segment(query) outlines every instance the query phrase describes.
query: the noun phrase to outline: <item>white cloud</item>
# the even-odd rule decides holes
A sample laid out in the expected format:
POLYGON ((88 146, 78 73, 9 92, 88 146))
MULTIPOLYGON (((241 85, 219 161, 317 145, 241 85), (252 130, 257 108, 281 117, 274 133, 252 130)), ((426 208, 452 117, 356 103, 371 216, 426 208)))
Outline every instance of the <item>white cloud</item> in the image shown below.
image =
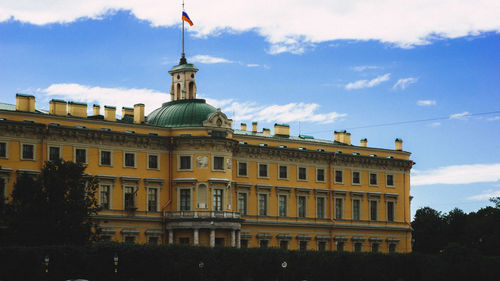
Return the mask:
POLYGON ((223 58, 207 55, 196 55, 190 58, 189 57, 189 61, 193 63, 211 64, 222 63, 233 63, 233 61, 223 58))
POLYGON ((258 67, 261 65, 257 64, 248 64, 245 66, 250 67, 258 67))
MULTIPOLYGON (((230 99, 219 100, 210 98, 205 98, 207 102, 215 107, 220 108, 235 121, 255 121, 278 122, 292 122, 296 121, 320 123, 323 124, 332 123, 347 116, 346 114, 334 112, 322 113, 318 113, 320 106, 314 103, 290 103, 282 105, 264 105, 253 102, 241 102, 230 99)), ((101 105, 110 105, 115 106, 119 109, 124 106, 129 107, 137 103, 144 103, 147 114, 161 106, 163 102, 170 101, 170 94, 150 89, 135 89, 95 87, 82 85, 74 83, 68 84, 52 84, 48 88, 40 90, 49 98, 60 98, 66 100, 85 102, 89 104, 93 103, 97 103, 101 105)), ((204 97, 198 94, 199 99, 204 97)))
POLYGON ((499 197, 500 197, 500 190, 496 190, 496 191, 489 189, 491 190, 487 190, 482 193, 477 195, 471 196, 467 198, 468 200, 481 201, 489 200, 490 198, 499 197))
POLYGON ((445 166, 430 170, 412 170, 411 185, 415 186, 439 184, 466 184, 484 182, 495 182, 500 180, 500 163, 495 164, 482 164, 460 165, 445 166))
POLYGON ((394 91, 395 90, 399 88, 399 89, 404 90, 410 85, 416 83, 418 80, 418 78, 410 77, 406 78, 399 79, 393 86, 394 91))
POLYGON ((437 127, 441 125, 441 123, 439 122, 434 122, 428 125, 431 127, 437 127))
POLYGON ((418 106, 434 106, 436 105, 436 101, 434 100, 418 100, 417 103, 418 106))
MULTIPOLYGON (((317 0, 312 6, 309 1, 293 0, 263 0, 243 1, 223 0, 216 1, 190 0, 186 5, 186 9, 195 25, 186 29, 201 37, 228 32, 254 31, 264 37, 271 45, 269 52, 275 54, 283 52, 301 53, 310 44, 335 40, 377 40, 390 43, 405 48, 429 43, 433 40, 444 38, 455 38, 473 35, 477 36, 490 31, 500 32, 500 0, 451 0, 429 1, 399 0, 370 1, 362 0, 317 0), (231 13, 225 12, 229 6, 231 13)), ((150 0, 135 1, 131 0, 53 0, 49 1, 29 0, 11 0, 0 3, 0 22, 12 19, 39 25, 51 23, 67 23, 83 18, 100 19, 119 10, 128 10, 139 19, 149 21, 154 26, 180 26, 180 7, 178 1, 150 0)))
POLYGON ((488 118, 487 117, 487 121, 493 121, 500 120, 500 116, 496 116, 488 118))
POLYGON ((390 75, 392 74, 389 73, 382 75, 375 78, 371 80, 360 80, 353 82, 349 83, 345 85, 345 89, 350 90, 357 89, 370 88, 380 84, 380 83, 390 80, 390 75))
POLYGON ((351 67, 351 69, 358 72, 362 72, 366 70, 377 69, 382 68, 378 66, 368 65, 363 65, 361 66, 357 66, 351 67))
POLYGON ((449 119, 450 118, 451 119, 466 120, 470 117, 470 113, 466 111, 467 112, 458 113, 450 115, 449 119))

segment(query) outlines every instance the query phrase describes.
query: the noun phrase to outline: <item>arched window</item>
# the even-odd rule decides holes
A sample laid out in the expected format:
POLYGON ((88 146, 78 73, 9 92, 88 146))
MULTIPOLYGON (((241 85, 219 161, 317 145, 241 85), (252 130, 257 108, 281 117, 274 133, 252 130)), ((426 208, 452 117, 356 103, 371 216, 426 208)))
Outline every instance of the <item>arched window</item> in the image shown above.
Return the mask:
POLYGON ((182 99, 181 94, 181 87, 180 83, 177 84, 176 95, 176 100, 182 99))
POLYGON ((194 97, 194 82, 190 82, 188 88, 188 98, 193 99, 194 97))

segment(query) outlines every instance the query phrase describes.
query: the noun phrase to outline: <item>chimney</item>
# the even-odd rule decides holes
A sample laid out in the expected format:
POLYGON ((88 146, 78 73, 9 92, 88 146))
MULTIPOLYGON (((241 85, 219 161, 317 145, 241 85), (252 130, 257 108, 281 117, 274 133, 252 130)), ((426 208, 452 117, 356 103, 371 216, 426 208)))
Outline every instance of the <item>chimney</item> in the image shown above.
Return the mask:
POLYGON ((105 113, 104 118, 104 120, 109 121, 116 121, 116 107, 112 106, 104 106, 105 113))
POLYGON ((257 124, 258 126, 257 122, 252 122, 252 132, 255 133, 257 132, 257 124))
POLYGON ((401 151, 403 150, 402 146, 403 148, 403 140, 398 138, 396 138, 395 141, 395 150, 397 151, 401 151))
POLYGON ((87 105, 86 103, 74 102, 70 101, 69 103, 68 101, 68 114, 75 117, 87 117, 87 105))
POLYGON ((246 123, 242 123, 240 124, 241 128, 239 128, 243 131, 246 131, 247 130, 247 126, 246 123))
POLYGON ((50 115, 65 116, 67 115, 67 105, 66 101, 58 99, 52 99, 49 103, 49 113, 50 115))
POLYGON ((126 115, 131 116, 135 115, 134 114, 134 108, 128 107, 122 107, 122 116, 121 114, 122 119, 124 119, 126 115))
POLYGON ((270 129, 268 128, 263 128, 263 134, 266 135, 270 135, 271 133, 270 129))
POLYGON ((144 123, 145 119, 145 105, 143 104, 135 104, 134 107, 133 111, 134 121, 135 124, 140 124, 144 123))
POLYGON ((367 147, 367 140, 368 139, 364 138, 360 140, 360 146, 363 147, 367 147))
POLYGON ((18 111, 31 112, 35 112, 35 98, 33 95, 29 95, 17 93, 16 96, 16 110, 18 111))
POLYGON ((100 114, 100 105, 96 104, 93 104, 93 116, 99 116, 100 114))
POLYGON ((341 131, 334 131, 334 140, 337 142, 343 143, 344 144, 351 145, 351 143, 350 136, 352 135, 345 130, 341 131))
POLYGON ((276 136, 289 137, 290 135, 290 126, 287 124, 281 124, 275 123, 274 126, 274 135, 276 136))

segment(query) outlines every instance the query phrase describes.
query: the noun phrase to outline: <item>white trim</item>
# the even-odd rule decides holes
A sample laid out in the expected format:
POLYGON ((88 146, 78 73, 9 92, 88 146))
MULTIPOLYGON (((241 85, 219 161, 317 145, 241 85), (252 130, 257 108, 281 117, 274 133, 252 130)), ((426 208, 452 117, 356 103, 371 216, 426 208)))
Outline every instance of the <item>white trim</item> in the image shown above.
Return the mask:
MULTIPOLYGON (((193 187, 191 186, 178 186, 177 189, 177 211, 192 211, 194 208, 193 187), (189 190, 190 192, 189 198, 190 206, 189 210, 181 210, 181 190, 189 190)), ((207 202, 207 205, 209 205, 210 202, 207 202)), ((209 206, 207 206, 208 209, 209 206)))
POLYGON ((380 221, 380 216, 379 212, 380 207, 380 203, 378 199, 369 199, 368 202, 368 208, 369 206, 368 215, 368 220, 371 221, 380 221), (376 211, 376 219, 374 220, 372 219, 371 210, 371 202, 376 202, 377 206, 376 211))
POLYGON ((289 215, 289 209, 290 203, 289 205, 290 199, 289 201, 290 195, 289 197, 289 192, 282 191, 278 191, 277 194, 277 216, 280 217, 288 217, 289 215), (286 203, 285 210, 285 215, 283 216, 280 215, 280 196, 285 196, 285 205, 286 203))
POLYGON ((98 198, 98 202, 100 207, 101 205, 101 195, 102 187, 104 186, 108 186, 109 188, 109 199, 108 197, 109 203, 109 208, 107 209, 102 209, 105 210, 112 210, 113 208, 113 182, 106 181, 104 182, 99 184, 98 193, 99 191, 98 198))
POLYGON ((112 149, 99 149, 98 153, 99 153, 98 165, 100 166, 109 167, 113 167, 114 162, 114 158, 113 156, 114 154, 112 149), (102 164, 102 152, 110 152, 110 164, 108 165, 106 164, 102 164))
POLYGON ((296 192, 296 217, 301 218, 308 218, 308 196, 304 194, 297 194, 296 192), (299 216, 299 199, 300 197, 304 197, 305 198, 304 215, 303 217, 299 216))
POLYGON ((262 191, 257 192, 257 216, 269 216, 269 206, 270 192, 264 191, 260 190, 262 191), (263 215, 260 214, 260 195, 265 195, 266 197, 266 199, 265 214, 263 215))
POLYGON ((341 220, 345 218, 344 214, 345 212, 345 197, 343 196, 334 196, 334 219, 340 219, 342 219, 341 220), (338 218, 337 215, 337 200, 341 200, 341 204, 340 217, 338 218))
POLYGON ((89 157, 88 156, 88 147, 76 146, 74 146, 73 149, 73 160, 76 164, 77 163, 76 158, 76 151, 77 149, 81 149, 85 150, 85 162, 81 163, 84 164, 88 164, 89 157))
POLYGON ((359 170, 352 170, 351 173, 351 184, 354 185, 361 185, 362 183, 362 172, 359 170), (354 183, 354 174, 355 172, 359 174, 358 179, 359 177, 359 183, 354 183))
POLYGON ((237 161, 237 176, 240 177, 247 177, 248 179, 249 175, 248 169, 249 167, 249 163, 246 161, 237 161), (239 167, 240 163, 242 163, 246 164, 245 171, 246 171, 246 175, 244 175, 240 174, 240 170, 239 167))
POLYGON ((159 210, 159 203, 161 188, 157 186, 153 185, 147 185, 146 188, 146 212, 158 212, 159 210), (156 205, 153 211, 149 211, 149 191, 151 190, 156 190, 156 205))
POLYGON ((315 201, 316 214, 316 218, 321 219, 325 219, 327 218, 326 205, 327 201, 327 197, 325 196, 320 196, 316 195, 315 201), (318 215, 318 199, 321 199, 319 198, 323 199, 323 207, 322 213, 323 211, 323 217, 320 218, 318 215))
POLYGON ((326 169, 324 168, 316 168, 316 182, 325 183, 326 181, 326 169), (322 181, 318 180, 318 170, 323 170, 323 179, 322 181))
POLYGON ((149 151, 146 155, 147 165, 147 169, 156 170, 160 170, 160 154, 158 153, 149 153, 149 151), (157 167, 155 168, 151 168, 150 165, 149 157, 152 156, 156 156, 157 158, 156 163, 157 161, 157 167))
POLYGON ((359 221, 362 220, 362 198, 351 198, 351 220, 355 221, 359 221), (359 218, 357 219, 354 218, 354 201, 359 201, 359 218))
POLYGON ((289 180, 289 165, 281 164, 279 164, 277 165, 278 169, 278 179, 281 180, 289 180), (280 176, 281 172, 280 173, 281 167, 285 167, 286 169, 286 177, 283 178, 280 176))
POLYGON ((396 222, 396 200, 388 200, 384 201, 386 202, 385 206, 386 210, 386 221, 389 222, 396 222), (393 203, 393 208, 392 212, 393 220, 391 221, 389 221, 389 210, 388 205, 389 203, 393 203))
POLYGON ((368 182, 369 186, 377 186, 379 185, 378 172, 369 172, 368 175, 368 182), (372 184, 371 181, 371 174, 375 174, 376 176, 376 184, 372 184))
POLYGON ((50 148, 55 147, 55 148, 59 148, 59 159, 63 159, 63 147, 64 146, 60 145, 47 144, 47 149, 46 153, 47 151, 46 159, 50 161, 50 148))
POLYGON ((193 171, 193 164, 194 166, 193 159, 194 158, 193 154, 178 154, 177 157, 177 171, 193 171), (189 157, 190 161, 190 168, 188 169, 182 169, 181 166, 181 157, 189 157))
POLYGON ((211 167, 211 171, 216 172, 225 172, 226 170, 226 165, 225 161, 226 157, 224 156, 216 155, 212 155, 211 167), (216 156, 218 158, 222 158, 222 169, 215 169, 215 160, 216 156))
POLYGON ((36 161, 37 159, 36 155, 37 149, 37 144, 28 142, 20 142, 20 160, 27 161, 36 161), (33 158, 30 159, 28 158, 25 159, 23 156, 23 146, 26 145, 32 145, 33 147, 33 158))
POLYGON ((126 187, 132 187, 132 191, 134 195, 134 206, 131 208, 137 208, 137 191, 138 187, 137 183, 129 182, 122 182, 122 202, 123 210, 126 210, 125 197, 126 192, 125 191, 126 187))
POLYGON ((339 169, 335 168, 334 171, 334 184, 344 184, 344 171, 343 169, 339 169), (336 173, 339 172, 341 173, 341 176, 342 180, 341 181, 337 181, 337 178, 336 173))
POLYGON ((0 159, 9 159, 9 141, 5 140, 1 140, 0 143, 4 143, 5 145, 5 156, 0 156, 0 159))
POLYGON ((269 179, 269 164, 267 163, 257 162, 257 178, 260 178, 269 179), (260 165, 265 165, 266 167, 266 176, 260 176, 260 165))
POLYGON ((385 183, 386 187, 391 188, 395 188, 395 186, 396 178, 394 174, 390 173, 388 174, 386 174, 385 181, 385 183), (392 176, 392 185, 389 185, 388 182, 388 176, 392 176))
POLYGON ((297 166, 297 181, 308 181, 308 167, 306 166, 297 166), (305 172, 306 178, 304 179, 300 179, 300 170, 301 168, 305 168, 305 172))
POLYGON ((137 168, 137 163, 138 161, 137 156, 137 152, 127 151, 123 151, 123 156, 122 160, 123 168, 137 168), (130 154, 134 155, 134 161, 133 166, 127 166, 126 163, 126 154, 130 154))
POLYGON ((237 199, 236 208, 238 213, 239 211, 241 215, 248 215, 249 211, 249 203, 248 205, 249 197, 249 191, 240 191, 240 189, 237 193, 237 199), (245 205, 246 209, 244 210, 246 211, 245 213, 241 213, 240 211, 239 200, 239 195, 241 194, 245 194, 245 205))

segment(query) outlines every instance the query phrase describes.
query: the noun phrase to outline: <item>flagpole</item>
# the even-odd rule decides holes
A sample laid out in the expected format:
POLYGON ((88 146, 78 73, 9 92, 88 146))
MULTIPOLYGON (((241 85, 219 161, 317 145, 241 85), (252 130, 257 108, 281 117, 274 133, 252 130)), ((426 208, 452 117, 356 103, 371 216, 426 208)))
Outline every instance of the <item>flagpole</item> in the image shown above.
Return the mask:
MULTIPOLYGON (((188 63, 187 62, 186 57, 185 59, 184 44, 184 20, 181 19, 182 23, 182 53, 179 65, 184 64, 188 63)), ((182 12, 184 12, 184 0, 182 2, 182 12)))

